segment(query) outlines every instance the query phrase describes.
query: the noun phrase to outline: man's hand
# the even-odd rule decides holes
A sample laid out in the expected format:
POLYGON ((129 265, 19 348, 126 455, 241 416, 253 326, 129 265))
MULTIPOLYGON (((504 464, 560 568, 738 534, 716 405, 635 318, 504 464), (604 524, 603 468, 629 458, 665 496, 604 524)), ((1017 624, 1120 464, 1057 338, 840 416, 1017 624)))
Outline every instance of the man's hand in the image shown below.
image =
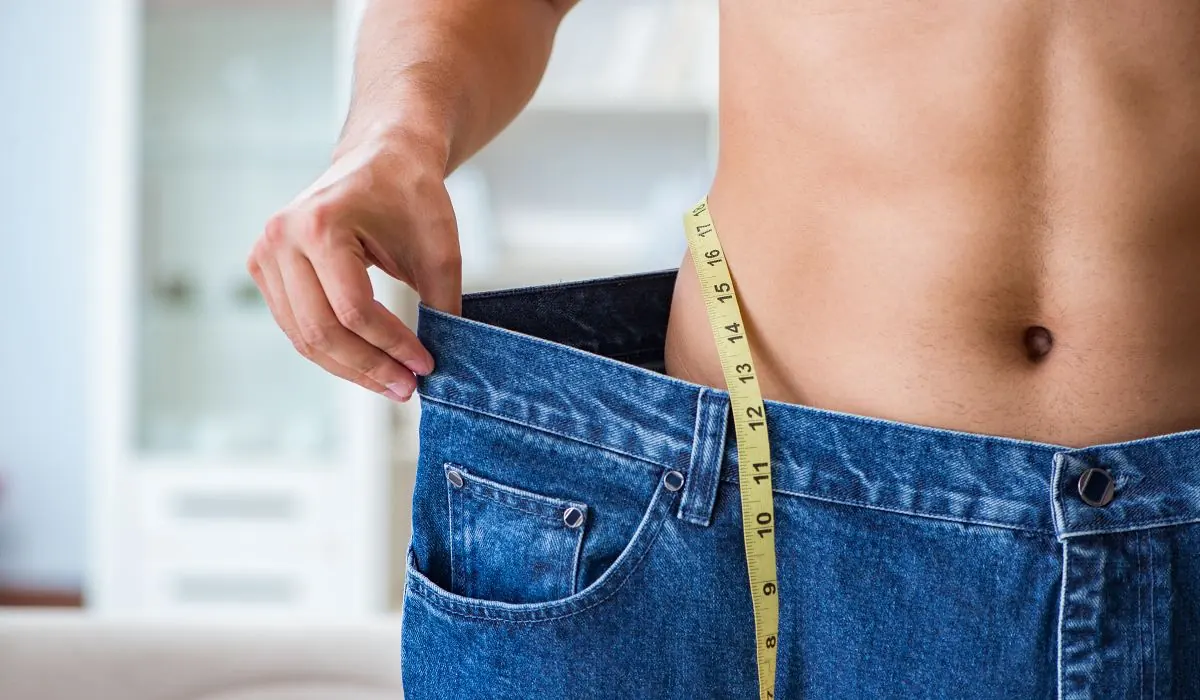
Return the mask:
POLYGON ((461 260, 455 219, 444 183, 446 175, 490 141, 520 110, 534 92, 545 69, 555 32, 572 0, 369 0, 360 26, 351 105, 330 170, 268 222, 247 263, 276 320, 300 353, 330 372, 400 402, 410 398, 416 386, 416 376, 433 370, 433 359, 409 328, 375 299, 367 270, 372 264, 413 287, 426 305, 455 314, 461 313, 461 260))
POLYGON ((372 264, 414 288, 426 305, 458 315, 461 309, 461 261, 456 224, 444 180, 447 162, 444 150, 410 135, 392 135, 367 140, 337 155, 329 170, 270 220, 248 259, 247 268, 264 296, 275 319, 299 352, 331 373, 397 401, 408 401, 416 386, 415 374, 429 374, 434 360, 404 323, 375 299, 367 270, 372 264))

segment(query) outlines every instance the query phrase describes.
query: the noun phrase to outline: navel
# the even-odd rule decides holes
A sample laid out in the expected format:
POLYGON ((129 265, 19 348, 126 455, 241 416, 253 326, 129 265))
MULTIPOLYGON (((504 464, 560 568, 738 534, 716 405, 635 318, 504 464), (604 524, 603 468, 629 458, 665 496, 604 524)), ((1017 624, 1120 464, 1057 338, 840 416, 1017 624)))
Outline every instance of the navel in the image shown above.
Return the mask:
POLYGON ((1029 326, 1024 333, 1024 342, 1028 358, 1032 361, 1038 361, 1045 357, 1050 351, 1053 345, 1053 337, 1050 331, 1046 328, 1042 326, 1029 326))

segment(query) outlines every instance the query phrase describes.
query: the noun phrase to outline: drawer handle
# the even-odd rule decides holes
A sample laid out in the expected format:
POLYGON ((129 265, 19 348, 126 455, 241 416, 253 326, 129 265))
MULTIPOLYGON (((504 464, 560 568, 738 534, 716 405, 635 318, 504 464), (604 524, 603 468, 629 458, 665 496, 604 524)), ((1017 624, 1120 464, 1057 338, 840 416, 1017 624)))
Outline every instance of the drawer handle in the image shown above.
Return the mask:
POLYGON ((173 587, 174 598, 179 602, 208 604, 215 603, 285 603, 294 601, 296 597, 296 587, 293 581, 286 578, 275 576, 228 576, 191 574, 176 577, 173 587))
POLYGON ((290 494, 250 493, 190 493, 177 496, 174 503, 175 514, 180 518, 200 520, 210 519, 215 520, 240 519, 245 520, 285 520, 293 518, 296 510, 294 498, 290 494))

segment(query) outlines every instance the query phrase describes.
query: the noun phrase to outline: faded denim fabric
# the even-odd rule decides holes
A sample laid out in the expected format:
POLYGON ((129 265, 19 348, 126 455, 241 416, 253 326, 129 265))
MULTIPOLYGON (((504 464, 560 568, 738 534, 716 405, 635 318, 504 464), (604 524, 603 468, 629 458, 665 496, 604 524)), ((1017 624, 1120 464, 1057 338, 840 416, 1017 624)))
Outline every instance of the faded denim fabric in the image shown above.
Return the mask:
MULTIPOLYGON (((461 318, 421 307, 418 334, 437 362, 435 373, 421 380, 420 448, 403 614, 403 675, 407 698, 756 698, 752 616, 741 532, 736 449, 726 393, 662 375, 662 351, 675 274, 670 271, 466 296, 461 318)), ((778 699, 1200 699, 1200 430, 1081 449, 935 428, 767 401, 774 472, 781 619, 777 695, 778 699)))

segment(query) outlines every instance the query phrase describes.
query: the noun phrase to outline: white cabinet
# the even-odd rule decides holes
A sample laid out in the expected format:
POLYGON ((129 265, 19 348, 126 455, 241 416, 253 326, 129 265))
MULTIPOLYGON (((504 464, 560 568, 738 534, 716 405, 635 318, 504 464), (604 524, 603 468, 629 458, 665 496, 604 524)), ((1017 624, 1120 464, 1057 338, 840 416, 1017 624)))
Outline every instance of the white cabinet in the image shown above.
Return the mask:
POLYGON ((92 306, 92 514, 88 604, 101 612, 208 615, 221 612, 335 615, 365 614, 385 609, 390 545, 387 514, 390 402, 326 376, 299 356, 280 333, 243 266, 247 254, 268 216, 318 175, 328 162, 348 92, 354 4, 329 0, 224 2, 216 0, 108 0, 100 16, 104 46, 93 69, 99 105, 96 136, 98 230, 92 306))

